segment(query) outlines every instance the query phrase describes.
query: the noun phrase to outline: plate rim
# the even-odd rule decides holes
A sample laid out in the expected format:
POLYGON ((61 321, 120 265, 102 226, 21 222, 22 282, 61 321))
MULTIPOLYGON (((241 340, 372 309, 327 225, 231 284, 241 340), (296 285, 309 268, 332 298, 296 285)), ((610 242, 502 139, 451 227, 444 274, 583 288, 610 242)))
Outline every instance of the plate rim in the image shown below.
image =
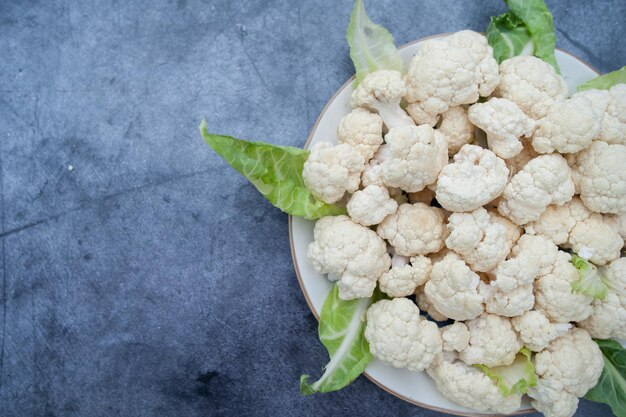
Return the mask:
MULTIPOLYGON (((464 417, 496 417, 503 416, 503 414, 485 414, 459 411, 435 406, 417 401, 403 395, 384 385, 365 371, 362 374, 378 387, 390 394, 404 401, 416 406, 431 410, 464 417)), ((288 215, 288 228, 290 247, 292 260, 299 285, 309 309, 317 321, 319 321, 319 316, 313 306, 308 293, 305 288, 301 274, 299 265, 295 255, 295 249, 294 245, 292 216, 288 215)), ((302 149, 307 149, 310 145, 314 134, 322 118, 330 105, 340 93, 346 87, 354 81, 355 76, 353 75, 337 89, 327 101, 310 130, 302 149)), ((403 49, 424 41, 448 36, 456 32, 445 32, 416 39, 401 45, 397 49, 403 49)), ((573 58, 590 69, 599 76, 601 73, 593 66, 575 55, 560 48, 555 49, 573 58)), ((528 414, 536 411, 533 407, 520 410, 505 415, 511 416, 528 414)))

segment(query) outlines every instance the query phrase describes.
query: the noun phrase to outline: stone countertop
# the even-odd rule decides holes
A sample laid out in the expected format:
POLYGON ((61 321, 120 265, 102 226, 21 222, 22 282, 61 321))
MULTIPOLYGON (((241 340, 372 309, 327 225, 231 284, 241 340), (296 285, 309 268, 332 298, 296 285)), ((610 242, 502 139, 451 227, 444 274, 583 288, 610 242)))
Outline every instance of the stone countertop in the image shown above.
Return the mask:
MULTIPOLYGON (((203 144, 198 133, 199 120, 205 117, 212 131, 285 145, 301 146, 325 102, 353 73, 344 36, 352 1, 197 1, 44 1, 0 2, 0 291, 0 416, 7 416, 333 416, 437 416, 442 414, 406 404, 361 377, 342 392, 303 398, 298 391, 298 378, 304 372, 316 374, 328 357, 316 334, 317 325, 299 289, 292 264, 287 233, 287 216, 265 202, 258 192, 203 144)), ((620 68, 626 61, 626 45, 623 41, 626 2, 610 1, 549 2, 557 26, 558 44, 604 72, 620 68)), ((371 18, 392 30, 399 45, 427 35, 464 29, 485 30, 489 17, 506 10, 502 1, 367 1, 371 18)), ((577 416, 610 415, 607 407, 582 401, 577 416)))

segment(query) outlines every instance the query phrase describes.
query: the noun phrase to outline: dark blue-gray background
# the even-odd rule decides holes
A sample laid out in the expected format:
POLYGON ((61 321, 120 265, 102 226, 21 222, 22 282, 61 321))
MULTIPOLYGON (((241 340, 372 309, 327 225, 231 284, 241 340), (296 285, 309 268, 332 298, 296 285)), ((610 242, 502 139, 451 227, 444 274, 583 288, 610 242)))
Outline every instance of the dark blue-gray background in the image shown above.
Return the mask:
MULTIPOLYGON (((317 376, 328 358, 316 335, 316 325, 297 284, 290 256, 286 215, 271 207, 253 188, 202 143, 197 126, 204 116, 212 131, 285 145, 301 146, 324 103, 353 72, 344 35, 352 5, 349 0, 303 1, 66 1, 0 1, 0 291, 0 416, 302 416, 306 415, 433 416, 441 414, 404 403, 361 378, 341 392, 306 398, 298 393, 298 378, 304 371, 317 376)), ((549 1, 555 17, 559 46, 574 53, 604 72, 625 65, 625 1, 549 1)), ((483 31, 490 16, 505 10, 501 1, 367 1, 370 16, 390 29, 399 44, 427 35, 469 28, 483 31)), ((582 402, 578 416, 609 415, 608 407, 582 402)))

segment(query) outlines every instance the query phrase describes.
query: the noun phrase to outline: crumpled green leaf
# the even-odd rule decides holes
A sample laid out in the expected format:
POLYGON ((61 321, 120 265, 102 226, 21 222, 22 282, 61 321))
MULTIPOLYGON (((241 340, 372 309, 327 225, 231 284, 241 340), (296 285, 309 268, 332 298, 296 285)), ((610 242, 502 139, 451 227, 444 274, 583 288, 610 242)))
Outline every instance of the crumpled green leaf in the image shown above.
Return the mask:
POLYGON ((261 193, 268 200, 275 206, 288 214, 309 219, 316 219, 324 216, 346 214, 346 209, 322 202, 314 198, 304 184, 302 177, 303 166, 309 155, 308 151, 299 148, 273 145, 268 143, 247 141, 228 136, 208 133, 204 119, 200 126, 201 134, 206 143, 235 169, 247 178, 261 193))
POLYGON ((586 82, 583 84, 578 86, 576 90, 581 91, 591 89, 607 90, 617 84, 626 83, 626 65, 620 69, 603 75, 586 82))
POLYGON ((356 71, 354 86, 356 88, 367 74, 379 70, 395 70, 405 73, 405 64, 398 50, 395 45, 393 36, 386 28, 371 21, 365 11, 363 0, 356 0, 347 30, 346 35, 347 40, 350 47, 350 55, 356 71))
POLYGON ((531 359, 532 353, 528 348, 524 347, 520 351, 512 364, 505 366, 501 366, 489 368, 484 365, 474 365, 481 370, 497 385, 500 392, 503 397, 513 394, 525 394, 529 387, 536 387, 537 379, 531 359))
POLYGON ((602 300, 606 297, 608 286, 603 282, 596 266, 592 264, 587 260, 573 253, 571 260, 571 262, 578 271, 579 278, 571 284, 572 290, 584 294, 593 298, 602 300))
POLYGON ((553 22, 552 15, 543 0, 504 0, 510 11, 502 15, 491 18, 491 22, 487 29, 487 38, 494 51, 494 56, 498 62, 529 52, 552 65, 559 74, 560 70, 555 58, 556 38, 553 22))
POLYGON ((626 350, 617 342, 613 340, 600 340, 596 339, 595 341, 599 346, 603 354, 604 360, 604 367, 602 373, 596 386, 590 389, 584 397, 588 400, 606 404, 610 406, 616 417, 626 417, 626 350))
POLYGON ((310 375, 302 375, 300 379, 300 389, 302 394, 308 395, 320 392, 329 392, 338 390, 348 385, 363 372, 372 359, 368 343, 364 335, 366 311, 371 305, 383 297, 377 289, 372 297, 352 300, 343 300, 339 298, 337 284, 335 284, 327 298, 322 309, 319 324, 319 337, 329 353, 330 361, 325 367, 325 372, 318 381, 309 384, 310 375))

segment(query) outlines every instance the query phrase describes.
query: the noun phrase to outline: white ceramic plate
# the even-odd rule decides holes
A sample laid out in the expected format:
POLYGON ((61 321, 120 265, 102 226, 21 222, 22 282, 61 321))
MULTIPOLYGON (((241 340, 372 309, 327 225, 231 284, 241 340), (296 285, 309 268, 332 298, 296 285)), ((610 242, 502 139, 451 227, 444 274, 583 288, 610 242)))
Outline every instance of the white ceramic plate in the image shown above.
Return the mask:
MULTIPOLYGON (((486 415, 450 402, 437 390, 434 383, 425 372, 419 373, 391 367, 378 360, 374 360, 367 368, 365 374, 373 382, 390 393, 413 404, 439 411, 463 416, 486 415)), ((289 216, 289 232, 293 260, 297 276, 304 295, 314 315, 318 318, 323 304, 333 284, 319 273, 307 262, 306 255, 307 246, 313 241, 314 222, 289 216)), ((334 94, 321 113, 308 137, 305 148, 309 148, 312 144, 322 141, 329 141, 336 143, 336 130, 342 117, 351 112, 350 97, 352 90, 352 77, 334 94)), ((571 94, 577 85, 598 76, 597 72, 590 66, 571 54, 558 50, 555 55, 571 94)), ((401 54, 407 63, 419 49, 422 42, 430 38, 423 38, 400 47, 401 54)), ((520 409, 514 414, 522 414, 534 411, 530 406, 529 402, 524 400, 520 409)), ((443 34, 432 37, 446 36, 443 34)))

